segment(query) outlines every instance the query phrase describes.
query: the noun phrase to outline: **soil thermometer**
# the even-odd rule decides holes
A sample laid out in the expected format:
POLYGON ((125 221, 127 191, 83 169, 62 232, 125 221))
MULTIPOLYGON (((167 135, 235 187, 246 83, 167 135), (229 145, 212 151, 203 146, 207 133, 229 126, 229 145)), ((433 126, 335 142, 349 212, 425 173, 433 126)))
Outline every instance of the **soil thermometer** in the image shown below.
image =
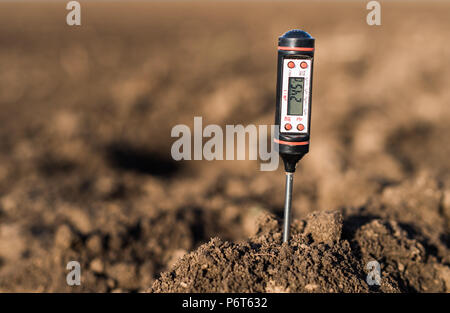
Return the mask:
POLYGON ((274 140, 279 153, 283 160, 286 174, 286 186, 284 212, 284 223, 283 242, 289 241, 290 222, 293 178, 297 163, 309 150, 310 136, 310 129, 313 63, 315 39, 305 31, 299 30, 290 30, 280 37, 278 41, 278 55, 277 88, 275 122, 277 131, 274 140))

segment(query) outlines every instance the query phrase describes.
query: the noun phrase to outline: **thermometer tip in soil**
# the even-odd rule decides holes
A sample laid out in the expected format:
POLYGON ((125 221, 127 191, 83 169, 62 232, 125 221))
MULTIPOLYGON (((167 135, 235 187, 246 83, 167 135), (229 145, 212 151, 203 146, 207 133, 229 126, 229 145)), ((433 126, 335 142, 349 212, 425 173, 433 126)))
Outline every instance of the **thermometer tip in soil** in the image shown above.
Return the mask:
POLYGON ((274 139, 277 148, 280 155, 283 160, 286 173, 286 187, 284 213, 283 242, 289 241, 289 235, 293 178, 297 163, 309 150, 311 125, 310 121, 311 115, 312 77, 313 70, 314 50, 315 39, 305 31, 299 30, 290 30, 280 37, 278 41, 278 55, 277 88, 275 121, 277 133, 274 139))

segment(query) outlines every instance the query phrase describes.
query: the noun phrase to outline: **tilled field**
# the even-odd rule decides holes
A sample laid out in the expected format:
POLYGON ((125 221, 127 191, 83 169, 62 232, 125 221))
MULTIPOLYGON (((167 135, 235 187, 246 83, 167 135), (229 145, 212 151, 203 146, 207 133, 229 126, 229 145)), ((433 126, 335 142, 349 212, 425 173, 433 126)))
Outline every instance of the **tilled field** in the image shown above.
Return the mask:
POLYGON ((382 27, 367 26, 365 3, 309 3, 159 2, 96 3, 82 1, 82 27, 70 27, 65 24, 65 3, 1 3, 0 10, 0 291, 125 291, 181 292, 186 291, 301 292, 450 292, 450 69, 449 62, 450 4, 442 2, 383 3, 382 27), (281 166, 278 171, 261 172, 258 161, 173 161, 170 154, 172 126, 180 123, 193 127, 194 116, 203 116, 203 124, 271 125, 274 116, 277 36, 292 28, 303 28, 317 38, 314 84, 311 152, 300 162, 294 181, 294 240, 281 246, 280 220, 284 193, 284 176, 281 166), (66 284, 66 264, 73 260, 81 262, 82 286, 71 287, 66 284), (367 262, 374 260, 381 265, 381 287, 366 284, 367 262))

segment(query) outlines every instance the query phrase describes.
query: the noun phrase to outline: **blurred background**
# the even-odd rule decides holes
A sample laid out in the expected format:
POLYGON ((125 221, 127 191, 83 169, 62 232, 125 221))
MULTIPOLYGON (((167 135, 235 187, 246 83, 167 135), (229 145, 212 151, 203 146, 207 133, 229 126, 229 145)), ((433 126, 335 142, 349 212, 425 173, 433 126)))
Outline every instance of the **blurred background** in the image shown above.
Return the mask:
POLYGON ((382 1, 382 26, 369 26, 366 22, 366 1, 261 1, 160 1, 81 1, 81 26, 66 25, 66 1, 0 2, 0 291, 139 291, 147 289, 156 277, 183 255, 215 236, 228 240, 243 240, 255 232, 255 218, 267 211, 280 215, 284 199, 284 171, 260 172, 258 161, 173 161, 170 154, 172 127, 177 124, 193 125, 193 116, 203 116, 203 124, 272 124, 274 120, 277 37, 294 27, 304 29, 316 38, 311 151, 299 164, 294 185, 293 216, 300 219, 311 211, 339 209, 347 215, 370 215, 396 220, 422 239, 431 256, 444 264, 449 264, 450 186, 450 62, 450 2, 441 1, 382 1), (83 280, 81 287, 68 287, 65 279, 67 262, 73 260, 81 262, 83 280))

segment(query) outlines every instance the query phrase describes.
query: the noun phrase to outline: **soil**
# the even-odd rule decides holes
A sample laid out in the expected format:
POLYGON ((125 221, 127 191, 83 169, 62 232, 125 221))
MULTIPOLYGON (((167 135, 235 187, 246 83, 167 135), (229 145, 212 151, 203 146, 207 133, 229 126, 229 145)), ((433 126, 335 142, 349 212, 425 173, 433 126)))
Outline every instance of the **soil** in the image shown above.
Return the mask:
POLYGON ((450 3, 383 3, 382 26, 367 26, 365 5, 357 2, 283 3, 186 2, 168 3, 117 2, 109 3, 81 1, 84 16, 80 28, 65 25, 65 3, 1 3, 0 13, 0 291, 91 292, 184 292, 188 291, 299 292, 450 292, 450 91, 449 43, 448 39, 450 3), (294 180, 292 241, 281 245, 280 220, 284 198, 284 174, 281 167, 273 172, 259 172, 259 161, 173 161, 169 152, 175 139, 169 135, 175 124, 193 125, 194 116, 203 116, 203 125, 249 124, 264 125, 273 123, 276 70, 276 37, 297 26, 306 29, 317 38, 310 152, 299 164, 294 180), (78 261, 81 266, 81 286, 67 286, 67 262, 78 261), (368 262, 379 262, 381 273, 381 286, 367 284, 368 262))
POLYGON ((417 239, 409 239, 407 234, 396 222, 375 218, 368 218, 359 223, 350 217, 344 220, 339 212, 320 212, 311 214, 306 220, 297 221, 293 229, 293 238, 287 243, 281 244, 281 234, 278 221, 272 215, 266 215, 259 221, 257 234, 248 241, 240 243, 225 242, 218 238, 214 238, 194 251, 186 255, 174 265, 172 270, 164 273, 153 285, 151 292, 386 292, 445 292, 448 288, 450 273, 448 267, 442 265, 433 258, 428 258, 423 245, 417 239), (381 260, 379 285, 366 280, 373 267, 363 265, 375 260, 381 260))

